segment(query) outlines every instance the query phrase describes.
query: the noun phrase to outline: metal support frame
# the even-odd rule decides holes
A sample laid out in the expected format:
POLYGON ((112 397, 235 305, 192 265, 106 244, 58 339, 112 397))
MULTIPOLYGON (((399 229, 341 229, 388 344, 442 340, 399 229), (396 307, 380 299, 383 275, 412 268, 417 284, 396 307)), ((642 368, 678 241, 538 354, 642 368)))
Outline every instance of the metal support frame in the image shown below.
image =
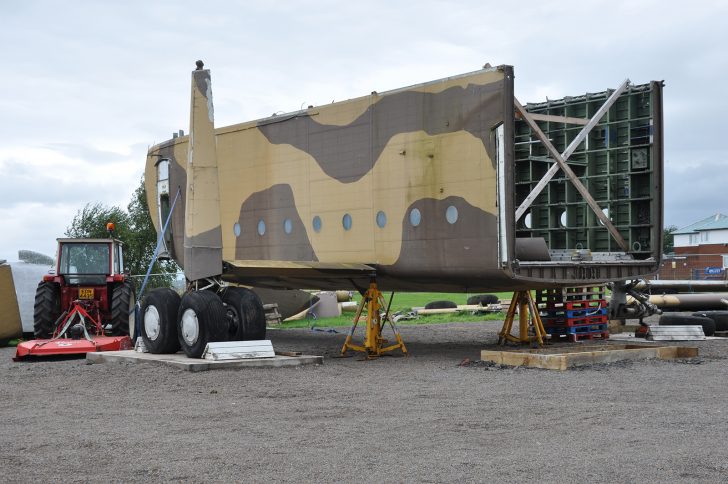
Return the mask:
POLYGON ((406 357, 407 349, 401 337, 395 322, 391 319, 389 312, 391 306, 392 298, 386 308, 383 318, 380 311, 385 307, 384 297, 378 289, 376 281, 373 277, 368 289, 365 293, 355 315, 352 327, 341 349, 341 354, 345 355, 347 350, 351 350, 365 353, 367 359, 382 356, 384 353, 400 349, 406 357), (353 335, 365 308, 367 312, 366 317, 365 337, 363 345, 352 344, 353 335), (386 322, 390 324, 397 342, 389 346, 384 346, 387 342, 382 336, 382 330, 386 322))
POLYGON ((506 341, 518 344, 526 344, 535 343, 542 347, 546 334, 537 307, 530 291, 516 291, 513 295, 503 326, 499 334, 498 344, 505 345, 506 341), (516 310, 518 308, 519 330, 519 336, 512 335, 511 332, 515 316, 516 310), (533 328, 533 334, 529 334, 529 328, 533 328))
POLYGON ((587 189, 569 166, 566 161, 576 149, 586 138, 589 133, 597 124, 627 87, 629 83, 628 78, 615 90, 569 145, 563 153, 559 153, 537 124, 533 115, 527 112, 518 100, 514 98, 514 104, 520 116, 528 125, 534 134, 545 147, 555 162, 517 209, 514 217, 517 222, 553 177, 560 168, 562 170, 598 218, 607 229, 618 244, 625 252, 629 252, 629 246, 611 221, 602 211, 587 189))

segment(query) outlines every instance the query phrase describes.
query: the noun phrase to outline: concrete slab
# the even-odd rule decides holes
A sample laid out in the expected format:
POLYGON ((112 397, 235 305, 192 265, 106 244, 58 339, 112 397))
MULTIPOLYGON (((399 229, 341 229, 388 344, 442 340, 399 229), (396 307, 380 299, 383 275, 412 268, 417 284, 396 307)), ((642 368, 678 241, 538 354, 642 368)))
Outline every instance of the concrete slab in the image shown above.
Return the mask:
POLYGON ((96 363, 119 362, 128 362, 165 365, 175 367, 186 371, 195 372, 227 368, 257 368, 290 367, 313 364, 323 364, 323 356, 308 355, 294 356, 277 356, 270 358, 230 360, 218 361, 188 358, 184 353, 168 354, 160 354, 142 353, 131 350, 122 351, 87 353, 87 360, 96 363))

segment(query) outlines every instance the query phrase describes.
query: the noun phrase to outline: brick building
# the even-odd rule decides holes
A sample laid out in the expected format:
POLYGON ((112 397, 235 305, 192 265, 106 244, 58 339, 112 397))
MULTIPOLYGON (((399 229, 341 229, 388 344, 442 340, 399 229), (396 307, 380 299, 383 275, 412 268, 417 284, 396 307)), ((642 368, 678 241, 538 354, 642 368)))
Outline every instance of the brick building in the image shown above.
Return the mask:
POLYGON ((719 213, 677 230, 674 234, 674 254, 665 254, 656 278, 663 279, 694 280, 717 279, 726 279, 726 268, 728 268, 728 216, 719 213))

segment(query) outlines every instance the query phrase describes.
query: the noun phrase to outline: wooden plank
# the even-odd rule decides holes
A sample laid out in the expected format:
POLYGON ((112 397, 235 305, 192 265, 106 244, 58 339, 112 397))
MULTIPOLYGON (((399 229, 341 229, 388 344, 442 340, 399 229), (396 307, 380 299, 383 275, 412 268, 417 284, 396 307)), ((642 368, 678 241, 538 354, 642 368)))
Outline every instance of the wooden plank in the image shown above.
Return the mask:
POLYGON ((599 346, 595 345, 572 349, 568 348, 550 348, 534 350, 525 350, 503 351, 481 350, 481 360, 505 365, 549 369, 562 371, 574 367, 595 364, 603 364, 629 360, 685 358, 690 358, 698 356, 698 348, 672 346, 666 347, 642 345, 614 345, 610 344, 599 346))
POLYGON ((302 352, 296 351, 275 351, 275 355, 282 356, 297 357, 302 355, 302 352))

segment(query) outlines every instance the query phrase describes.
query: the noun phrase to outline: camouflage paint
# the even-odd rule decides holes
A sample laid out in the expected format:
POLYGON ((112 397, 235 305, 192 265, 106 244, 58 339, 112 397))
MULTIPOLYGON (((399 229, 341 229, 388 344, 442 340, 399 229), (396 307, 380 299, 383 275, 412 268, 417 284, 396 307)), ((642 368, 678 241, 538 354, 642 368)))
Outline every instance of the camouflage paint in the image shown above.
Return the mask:
MULTIPOLYGON (((500 260, 495 129, 502 124, 506 138, 504 171, 505 187, 513 187, 513 68, 501 66, 411 87, 250 122, 214 129, 214 142, 210 142, 211 117, 206 142, 213 147, 218 167, 205 166, 216 173, 219 202, 211 194, 205 204, 196 203, 196 218, 204 219, 204 225, 189 230, 189 215, 183 227, 178 213, 173 218, 175 252, 188 271, 193 250, 216 249, 218 233, 221 241, 224 278, 235 282, 278 287, 321 288, 366 287, 369 274, 375 270, 381 287, 400 290, 432 290, 465 291, 511 289, 576 283, 579 279, 566 270, 560 278, 514 277, 518 269, 514 256, 514 223, 504 223, 506 260, 500 260), (415 227, 409 220, 413 209, 420 211, 421 223, 415 227), (451 207, 458 211, 454 224, 445 217, 451 207), (383 227, 376 222, 380 211, 387 215, 383 227), (181 233, 184 232, 185 257, 180 257, 181 233), (263 219, 266 232, 259 234, 257 225, 263 219), (348 214, 352 225, 346 230, 343 221, 348 214), (314 218, 320 220, 321 231, 314 230, 314 218)), ((170 193, 178 186, 188 186, 181 208, 189 207, 190 189, 185 178, 190 172, 187 137, 180 137, 150 148, 146 176, 149 207, 155 213, 155 163, 161 159, 170 159, 170 193)), ((211 111, 205 78, 193 81, 193 123, 211 111)), ((513 190, 507 189, 505 213, 514 214, 513 190)), ((193 128, 189 151, 197 156, 200 139, 193 128)), ((219 269, 218 262, 202 261, 203 273, 219 269)))

